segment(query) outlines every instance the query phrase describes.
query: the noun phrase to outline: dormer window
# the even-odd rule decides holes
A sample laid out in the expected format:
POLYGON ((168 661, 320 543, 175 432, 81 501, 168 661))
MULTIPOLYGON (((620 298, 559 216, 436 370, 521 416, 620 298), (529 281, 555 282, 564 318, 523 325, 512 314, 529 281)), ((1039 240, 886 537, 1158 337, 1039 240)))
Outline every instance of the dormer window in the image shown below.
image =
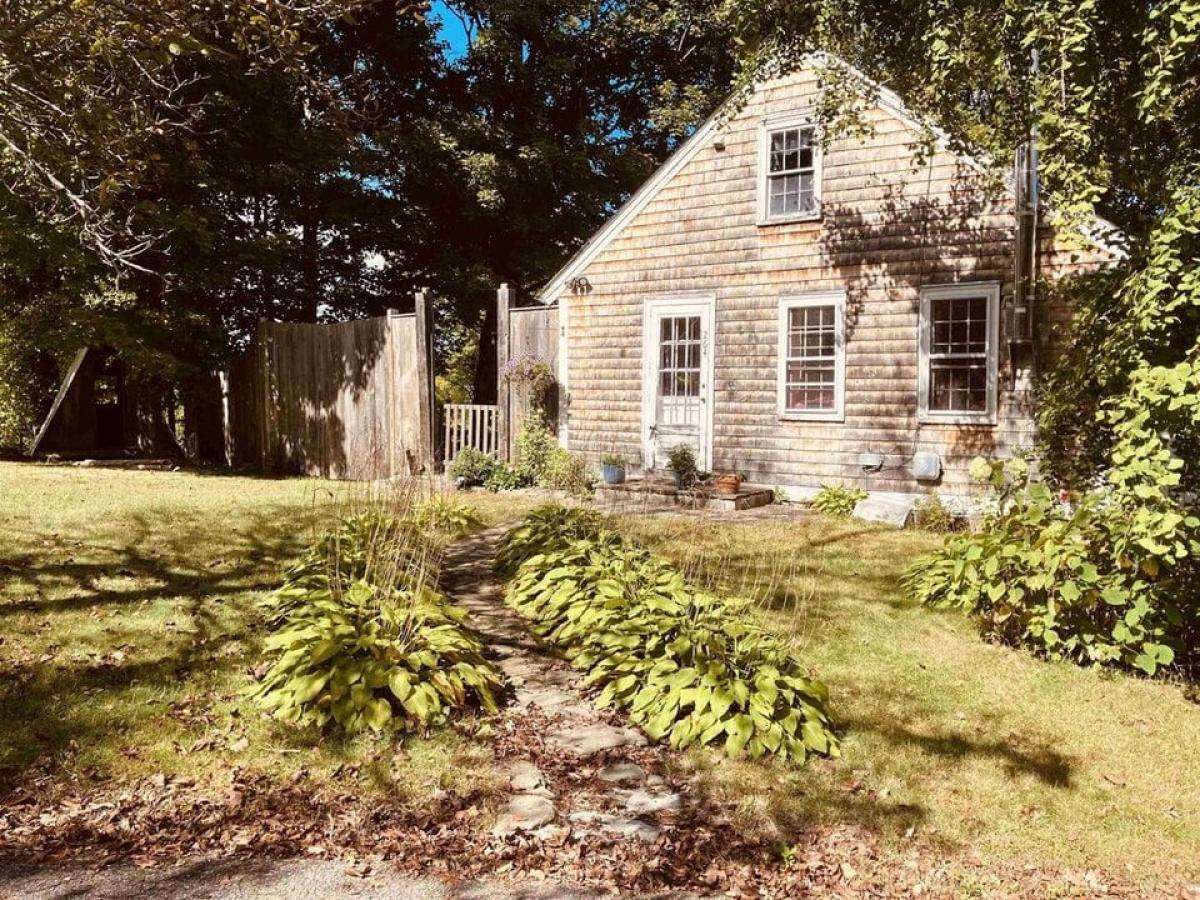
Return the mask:
POLYGON ((768 122, 764 125, 760 158, 760 224, 819 219, 821 214, 821 152, 818 128, 802 120, 768 122))

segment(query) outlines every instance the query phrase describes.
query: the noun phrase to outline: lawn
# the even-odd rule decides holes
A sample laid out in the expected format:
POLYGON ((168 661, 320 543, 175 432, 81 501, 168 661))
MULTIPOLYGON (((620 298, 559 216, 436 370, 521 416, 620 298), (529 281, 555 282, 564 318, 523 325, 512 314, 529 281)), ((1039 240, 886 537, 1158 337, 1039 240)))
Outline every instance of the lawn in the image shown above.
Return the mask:
MULTIPOLYGON (((316 779, 357 773, 364 788, 413 797, 466 780, 476 784, 484 751, 454 731, 408 743, 400 755, 368 737, 347 743, 299 734, 263 719, 243 697, 258 659, 260 603, 321 522, 329 520, 331 502, 353 489, 312 480, 277 480, 216 475, 84 469, 0 462, 0 792, 29 773, 51 774, 50 789, 78 787, 80 782, 131 779, 154 773, 226 787, 233 769, 287 775, 302 766, 316 779), (317 742, 317 751, 300 753, 317 742)), ((488 522, 516 513, 487 494, 476 502, 488 522)))
POLYGON ((932 535, 817 517, 797 522, 736 524, 671 517, 630 519, 633 532, 701 579, 730 585, 761 597, 775 626, 796 638, 805 659, 826 682, 845 730, 842 759, 786 772, 778 766, 731 762, 702 753, 689 758, 716 795, 741 805, 743 827, 761 830, 785 842, 807 825, 822 823, 872 824, 898 846, 917 839, 954 854, 1076 868, 1102 867, 1131 880, 1200 877, 1200 706, 1186 699, 1180 687, 1037 660, 1022 652, 984 643, 960 612, 929 610, 903 600, 898 581, 908 561, 937 542, 932 535))
MULTIPOLYGON (((777 846, 783 859, 807 829, 865 825, 896 850, 918 846, 950 858, 995 860, 1010 865, 1107 869, 1130 881, 1200 878, 1200 709, 1176 686, 1076 669, 983 643, 961 613, 927 610, 903 600, 897 582, 907 563, 939 540, 934 536, 830 519, 740 521, 632 515, 620 524, 681 565, 693 579, 759 598, 772 625, 794 639, 804 658, 829 686, 844 729, 843 758, 791 768, 694 752, 678 760, 715 799, 733 806, 741 826, 777 846)), ((243 697, 259 658, 259 603, 345 488, 322 482, 176 473, 128 472, 0 463, 0 792, 32 779, 48 794, 160 774, 226 789, 235 771, 286 779, 303 767, 314 779, 416 805, 437 789, 485 792, 501 783, 488 747, 467 728, 405 741, 402 748, 368 737, 345 742, 283 728, 258 715, 243 697)), ((469 497, 489 523, 518 516, 533 500, 478 492, 469 497)))

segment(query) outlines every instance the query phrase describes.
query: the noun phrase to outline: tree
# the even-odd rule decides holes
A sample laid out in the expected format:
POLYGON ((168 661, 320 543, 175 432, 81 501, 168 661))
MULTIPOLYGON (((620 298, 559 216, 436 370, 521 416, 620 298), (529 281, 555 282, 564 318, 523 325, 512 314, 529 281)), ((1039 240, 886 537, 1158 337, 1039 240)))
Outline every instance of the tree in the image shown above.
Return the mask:
POLYGON ((320 24, 353 10, 345 0, 243 0, 226 3, 161 0, 131 5, 113 0, 5 0, 0 32, 0 175, 12 193, 30 203, 47 222, 76 229, 83 243, 117 269, 148 269, 163 261, 146 257, 162 237, 144 226, 135 198, 164 136, 192 131, 211 97, 204 82, 203 60, 240 59, 256 70, 285 70, 304 76, 308 36, 320 24))
POLYGON ((449 73, 457 90, 457 110, 444 129, 457 161, 457 170, 439 198, 435 227, 449 253, 437 267, 461 291, 466 285, 490 297, 501 280, 529 288, 540 286, 655 168, 685 135, 717 86, 728 82, 731 62, 722 44, 689 34, 688 14, 676 12, 666 0, 623 2, 527 0, 454 0, 448 6, 465 22, 471 38, 466 52, 449 73), (694 106, 680 117, 679 109, 694 106))

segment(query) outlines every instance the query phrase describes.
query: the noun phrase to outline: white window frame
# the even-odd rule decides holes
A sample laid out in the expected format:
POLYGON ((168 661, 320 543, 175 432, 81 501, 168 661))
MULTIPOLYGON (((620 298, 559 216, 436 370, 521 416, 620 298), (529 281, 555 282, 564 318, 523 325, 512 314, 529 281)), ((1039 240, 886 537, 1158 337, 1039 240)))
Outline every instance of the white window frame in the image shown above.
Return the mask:
POLYGON ((920 422, 951 424, 996 424, 998 404, 998 355, 1000 340, 1000 283, 995 281, 928 286, 922 286, 920 298, 918 391, 918 411, 920 422), (987 297, 987 345, 986 349, 987 367, 987 410, 978 412, 929 410, 930 373, 931 307, 933 299, 967 298, 980 296, 987 297))
POLYGON ((798 222, 809 222, 821 220, 823 213, 822 201, 823 153, 821 142, 822 130, 808 115, 790 115, 763 120, 760 126, 757 187, 758 225, 762 226, 798 222), (810 212, 792 213, 772 216, 770 212, 770 194, 769 190, 770 168, 770 138, 773 133, 797 128, 813 130, 813 168, 815 209, 810 212))
POLYGON ((827 291, 785 295, 780 299, 778 318, 777 383, 777 401, 779 418, 786 421, 844 422, 845 395, 846 345, 845 322, 846 290, 827 291), (833 305, 835 326, 834 389, 834 408, 830 410, 805 410, 789 409, 787 405, 787 368, 789 349, 790 315, 792 309, 833 305))

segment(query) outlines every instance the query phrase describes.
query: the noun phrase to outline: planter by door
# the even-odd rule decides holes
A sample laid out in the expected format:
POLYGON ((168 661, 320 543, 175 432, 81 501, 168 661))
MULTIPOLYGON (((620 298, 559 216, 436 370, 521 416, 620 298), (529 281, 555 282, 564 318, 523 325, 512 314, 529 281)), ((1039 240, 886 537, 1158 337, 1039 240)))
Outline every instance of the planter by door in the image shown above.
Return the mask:
POLYGON ((666 454, 675 446, 686 443, 694 448, 698 467, 702 471, 710 470, 712 462, 713 340, 715 296, 711 294, 687 294, 647 299, 644 309, 643 352, 643 434, 645 459, 653 461, 653 469, 666 467, 666 454))
POLYGON ((612 485, 623 484, 626 479, 626 475, 624 466, 608 464, 602 464, 602 472, 604 483, 612 485))

